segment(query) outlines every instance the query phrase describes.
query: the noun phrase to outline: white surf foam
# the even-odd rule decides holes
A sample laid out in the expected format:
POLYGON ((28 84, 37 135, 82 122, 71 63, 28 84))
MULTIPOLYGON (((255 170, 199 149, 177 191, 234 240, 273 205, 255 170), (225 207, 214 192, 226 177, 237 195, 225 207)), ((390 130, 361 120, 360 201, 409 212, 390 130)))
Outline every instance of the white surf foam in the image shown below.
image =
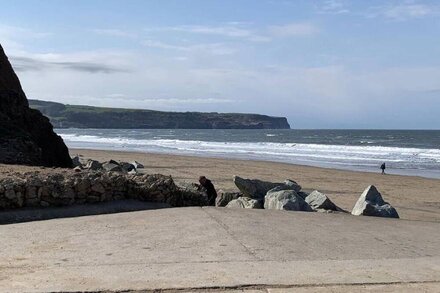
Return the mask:
POLYGON ((105 137, 90 135, 61 134, 68 146, 80 148, 111 149, 117 149, 178 154, 205 155, 241 158, 245 158, 292 162, 302 161, 340 165, 367 166, 375 166, 379 163, 385 161, 395 168, 440 169, 440 149, 405 148, 376 146, 360 146, 288 143, 258 142, 253 143, 245 142, 220 142, 171 139, 136 139, 124 137, 105 137))

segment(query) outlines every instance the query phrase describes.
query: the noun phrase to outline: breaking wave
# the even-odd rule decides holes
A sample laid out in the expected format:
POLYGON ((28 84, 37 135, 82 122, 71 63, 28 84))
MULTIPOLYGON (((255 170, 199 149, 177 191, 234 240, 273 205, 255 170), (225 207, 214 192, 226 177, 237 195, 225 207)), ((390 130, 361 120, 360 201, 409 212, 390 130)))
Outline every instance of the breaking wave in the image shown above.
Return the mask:
POLYGON ((359 170, 376 170, 382 162, 386 162, 390 169, 402 170, 398 173, 413 174, 404 170, 419 170, 434 174, 427 177, 437 177, 437 171, 440 177, 440 149, 412 148, 385 146, 357 145, 342 145, 298 143, 264 142, 226 142, 178 139, 152 137, 147 139, 121 136, 115 137, 110 137, 103 135, 86 135, 75 133, 59 133, 70 148, 82 148, 133 151, 173 154, 220 157, 246 159, 253 159, 303 164, 315 166, 334 167, 359 170))

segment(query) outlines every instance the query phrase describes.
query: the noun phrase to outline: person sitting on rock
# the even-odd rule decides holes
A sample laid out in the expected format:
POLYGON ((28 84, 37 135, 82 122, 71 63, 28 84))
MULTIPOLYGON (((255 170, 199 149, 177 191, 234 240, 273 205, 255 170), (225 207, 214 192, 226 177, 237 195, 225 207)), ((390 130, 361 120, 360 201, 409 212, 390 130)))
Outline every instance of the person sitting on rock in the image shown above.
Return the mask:
POLYGON ((211 181, 204 176, 200 176, 199 179, 199 183, 207 190, 208 200, 208 205, 213 206, 215 205, 215 200, 217 196, 217 193, 214 186, 211 181))

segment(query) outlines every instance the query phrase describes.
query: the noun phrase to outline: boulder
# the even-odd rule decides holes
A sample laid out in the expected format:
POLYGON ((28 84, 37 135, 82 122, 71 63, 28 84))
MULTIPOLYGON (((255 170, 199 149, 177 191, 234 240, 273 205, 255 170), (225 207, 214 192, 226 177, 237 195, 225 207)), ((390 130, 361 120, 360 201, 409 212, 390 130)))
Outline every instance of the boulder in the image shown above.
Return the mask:
POLYGON ((122 167, 118 164, 111 161, 102 164, 102 168, 107 171, 110 172, 121 172, 123 171, 122 167))
POLYGON ((297 192, 298 195, 305 200, 305 199, 309 194, 309 193, 302 191, 297 192))
POLYGON ((88 160, 87 163, 84 168, 86 169, 95 171, 100 170, 102 169, 102 165, 99 161, 93 160, 88 160))
POLYGON ((303 198, 298 195, 294 190, 283 190, 279 191, 269 191, 265 197, 264 208, 267 209, 285 210, 296 211, 313 211, 309 204, 305 202, 303 198))
POLYGON ((246 197, 239 197, 241 198, 234 199, 229 202, 226 206, 228 208, 240 208, 257 209, 261 209, 262 207, 261 201, 246 197))
POLYGON ((80 167, 80 168, 82 167, 82 163, 80 162, 80 158, 77 154, 76 156, 72 158, 72 161, 73 167, 80 167))
POLYGON ((238 176, 233 176, 233 180, 238 189, 242 192, 245 197, 247 197, 259 200, 263 200, 267 192, 275 187, 285 185, 282 183, 275 183, 263 181, 256 179, 248 179, 242 178, 238 176))
POLYGON ((29 108, 29 104, 19 80, 1 46, 0 47, 0 163, 17 164, 35 165, 59 167, 72 167, 72 161, 69 155, 68 150, 61 137, 56 135, 48 118, 44 116, 37 110, 29 108))
POLYGON ((342 209, 341 209, 334 204, 326 195, 316 190, 315 190, 306 197, 305 200, 314 210, 323 210, 338 211, 342 211, 342 209))
POLYGON ((136 161, 134 161, 130 163, 134 166, 135 166, 136 169, 140 169, 144 168, 144 165, 136 161))
POLYGON ((352 215, 359 215, 380 217, 399 218, 397 211, 388 203, 384 201, 380 193, 374 185, 369 185, 365 190, 360 197, 356 203, 352 211, 352 215))
POLYGON ((125 162, 122 162, 118 165, 120 165, 123 171, 128 172, 133 171, 131 170, 136 170, 136 168, 133 164, 125 162))
POLYGON ((289 187, 292 191, 293 190, 298 193, 299 192, 301 191, 302 187, 296 182, 293 180, 287 179, 284 181, 284 185, 289 187))
POLYGON ((194 183, 180 183, 177 187, 179 191, 180 195, 180 199, 179 206, 204 206, 208 205, 208 199, 207 190, 202 186, 198 184, 194 183))
POLYGON ((243 196, 243 194, 239 192, 229 192, 219 191, 219 192, 216 198, 216 206, 219 207, 224 207, 231 201, 238 198, 243 196))

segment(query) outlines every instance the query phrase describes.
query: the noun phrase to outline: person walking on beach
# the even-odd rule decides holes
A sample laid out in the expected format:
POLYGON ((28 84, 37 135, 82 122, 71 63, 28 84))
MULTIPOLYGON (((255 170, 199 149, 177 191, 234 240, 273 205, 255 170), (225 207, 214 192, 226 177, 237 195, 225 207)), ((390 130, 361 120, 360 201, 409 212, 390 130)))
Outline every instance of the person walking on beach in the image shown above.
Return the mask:
POLYGON ((382 171, 382 175, 385 174, 386 165, 385 162, 381 164, 383 165, 380 166, 380 168, 382 171))
POLYGON ((199 179, 199 183, 207 190, 208 200, 208 205, 213 206, 215 205, 215 200, 217 196, 217 193, 214 186, 211 181, 204 176, 200 176, 199 179))

